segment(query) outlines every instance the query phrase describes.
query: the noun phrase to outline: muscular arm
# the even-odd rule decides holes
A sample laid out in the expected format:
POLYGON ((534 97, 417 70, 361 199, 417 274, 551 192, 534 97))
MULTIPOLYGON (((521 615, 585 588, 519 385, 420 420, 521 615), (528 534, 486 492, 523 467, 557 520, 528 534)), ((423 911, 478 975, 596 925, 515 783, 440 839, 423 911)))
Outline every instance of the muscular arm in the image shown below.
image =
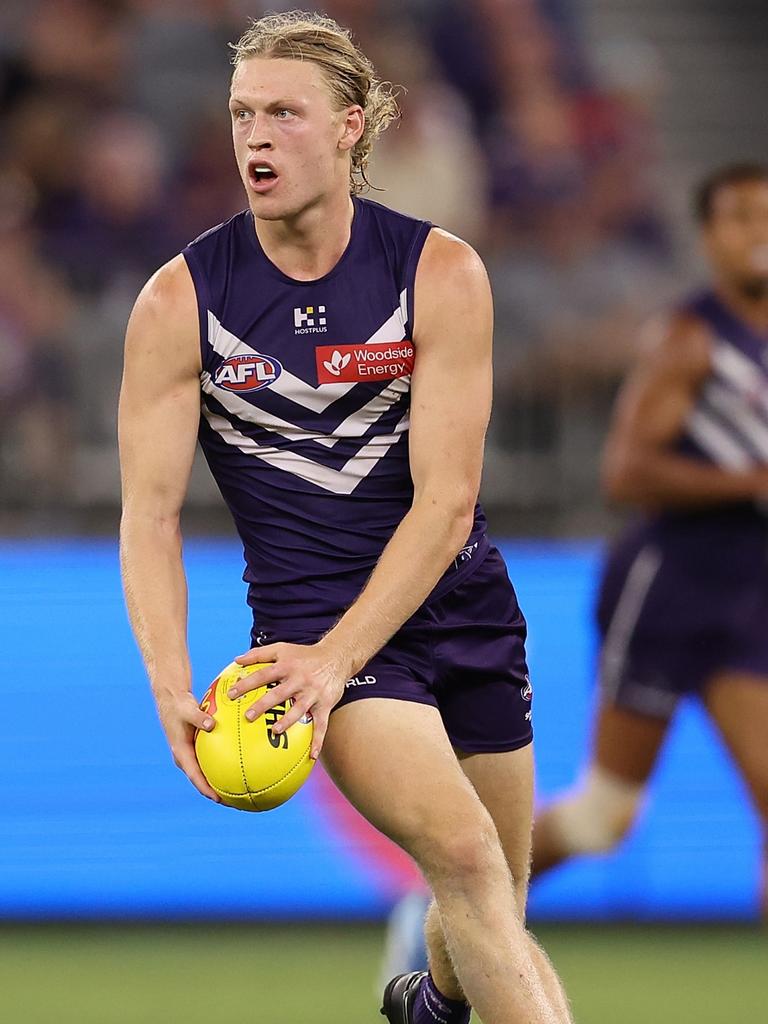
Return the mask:
POLYGON ((341 696, 345 681, 367 663, 422 604, 467 539, 471 529, 481 473, 484 441, 491 405, 492 302, 487 277, 481 261, 470 247, 442 231, 433 230, 424 248, 416 275, 414 340, 416 355, 411 390, 410 459, 414 490, 413 504, 395 531, 362 593, 331 630, 314 648, 281 643, 257 649, 237 660, 245 664, 272 660, 274 664, 243 681, 230 693, 235 695, 279 679, 280 684, 257 702, 248 716, 254 718, 288 696, 296 703, 274 730, 282 731, 309 709, 315 718, 315 739, 311 756, 318 757, 331 709, 341 696))
POLYGON ((714 503, 749 500, 768 491, 768 476, 764 469, 733 471, 719 468, 675 452, 673 446, 678 439, 711 367, 711 342, 703 324, 689 317, 678 317, 645 353, 622 389, 604 452, 602 474, 604 492, 613 500, 649 509, 699 507, 714 503))
POLYGON ((121 566, 130 621, 146 665, 161 720, 176 761, 203 794, 214 797, 197 764, 192 743, 193 729, 208 726, 191 693, 191 673, 186 640, 187 618, 187 590, 181 555, 180 512, 187 487, 195 448, 200 408, 198 325, 194 288, 183 258, 178 257, 155 274, 139 296, 128 324, 119 415, 119 437, 123 491, 123 511, 121 525, 121 566))
POLYGON ((411 393, 410 460, 414 491, 413 505, 392 536, 363 592, 325 639, 326 646, 343 651, 353 673, 363 667, 425 600, 469 536, 480 483, 484 440, 491 407, 492 303, 488 281, 481 261, 469 246, 444 233, 433 229, 422 255, 416 277, 414 342, 416 354, 411 393))

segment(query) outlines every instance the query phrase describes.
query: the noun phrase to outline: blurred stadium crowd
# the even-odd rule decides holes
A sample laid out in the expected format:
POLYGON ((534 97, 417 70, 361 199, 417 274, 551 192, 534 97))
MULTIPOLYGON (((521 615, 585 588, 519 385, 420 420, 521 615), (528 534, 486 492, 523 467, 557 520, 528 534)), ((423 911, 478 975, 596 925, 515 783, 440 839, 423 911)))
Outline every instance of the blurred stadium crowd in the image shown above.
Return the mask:
MULTIPOLYGON (((369 178, 384 190, 370 195, 397 209, 424 216, 472 241, 486 258, 493 278, 497 308, 497 394, 485 488, 491 506, 534 508, 579 500, 593 507, 594 454, 611 396, 631 351, 639 321, 668 298, 679 256, 662 206, 654 115, 661 77, 653 49, 619 46, 598 52, 584 44, 579 4, 567 0, 327 0, 320 8, 351 27, 383 77, 405 85, 402 122, 381 141, 369 178)), ((231 154, 226 100, 229 72, 227 42, 237 39, 248 17, 291 4, 230 0, 7 0, 0 9, 0 509, 27 514, 114 506, 118 498, 114 421, 124 327, 134 297, 149 274, 197 234, 243 208, 244 199, 231 154)), ((193 481, 192 502, 207 507, 214 489, 202 473, 193 481)))

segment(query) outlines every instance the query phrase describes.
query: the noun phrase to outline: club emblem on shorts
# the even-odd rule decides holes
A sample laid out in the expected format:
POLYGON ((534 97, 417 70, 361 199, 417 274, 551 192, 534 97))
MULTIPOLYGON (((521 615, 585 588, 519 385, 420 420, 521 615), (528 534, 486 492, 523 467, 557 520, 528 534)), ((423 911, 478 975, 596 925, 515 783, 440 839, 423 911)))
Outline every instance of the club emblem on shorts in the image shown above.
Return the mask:
POLYGON ((477 550, 480 542, 476 541, 475 542, 464 546, 460 549, 454 561, 455 568, 458 569, 459 565, 470 561, 477 550))
POLYGON ((528 701, 532 701, 532 687, 529 676, 526 676, 526 681, 524 685, 521 689, 521 695, 524 700, 528 701))
POLYGON ((214 383, 218 386, 230 391, 241 393, 255 391, 268 386, 276 380, 282 372, 282 365, 274 358, 254 353, 250 355, 239 355, 231 357, 223 362, 216 371, 214 377, 214 383))

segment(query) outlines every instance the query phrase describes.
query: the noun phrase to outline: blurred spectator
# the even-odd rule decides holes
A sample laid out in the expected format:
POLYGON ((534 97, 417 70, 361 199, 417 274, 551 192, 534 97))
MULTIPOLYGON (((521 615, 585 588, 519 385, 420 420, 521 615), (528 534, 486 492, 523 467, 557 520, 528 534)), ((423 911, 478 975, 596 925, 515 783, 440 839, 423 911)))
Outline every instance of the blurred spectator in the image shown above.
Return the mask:
POLYGON ((117 0, 34 0, 26 6, 29 13, 25 21, 18 57, 20 79, 26 79, 30 91, 46 87, 57 94, 79 94, 92 103, 98 100, 118 100, 123 83, 127 37, 125 29, 128 4, 117 0))
POLYGON ((662 208, 659 166, 660 162, 654 125, 655 112, 664 83, 664 75, 656 50, 640 41, 614 40, 596 51, 593 59, 596 87, 582 95, 576 109, 579 137, 591 168, 589 200, 595 215, 604 230, 663 258, 669 258, 670 242, 668 229, 660 212, 662 208))
POLYGON ((429 53, 416 36, 397 34, 377 41, 373 48, 377 66, 382 75, 396 83, 407 82, 407 88, 399 98, 403 118, 381 138, 374 151, 368 176, 374 187, 383 187, 381 194, 372 193, 372 197, 404 213, 424 218, 482 247, 487 223, 487 194, 486 167, 478 138, 474 135, 469 112, 459 94, 437 75, 429 53))
POLYGON ((171 188, 173 199, 169 204, 173 230, 179 248, 209 227, 222 222, 244 207, 245 197, 231 148, 231 132, 227 109, 201 113, 187 138, 171 188))
POLYGON ((0 373, 0 500, 11 507, 59 506, 71 499, 74 415, 71 364, 68 351, 69 331, 74 311, 73 301, 56 275, 38 258, 33 231, 21 220, 14 223, 5 204, 14 202, 9 178, 0 178, 0 373))
MULTIPOLYGON (((113 425, 123 331, 130 304, 146 276, 197 234, 241 209, 245 202, 232 155, 226 97, 230 70, 227 42, 237 39, 248 17, 295 6, 288 0, 10 0, 0 10, 0 257, 5 277, 0 287, 0 449, 4 463, 2 501, 54 502, 67 492, 78 502, 117 500, 113 425)), ((512 451, 526 445, 556 454, 562 441, 563 396, 606 390, 623 367, 631 324, 652 302, 668 256, 668 240, 658 209, 653 118, 660 76, 653 51, 609 46, 593 62, 584 49, 573 0, 327 0, 324 9, 351 28, 384 77, 404 86, 402 122, 383 137, 369 169, 373 199, 433 221, 473 242, 489 260, 496 291, 498 399, 495 433, 512 451)))
POLYGON ((7 160, 29 183, 35 193, 35 216, 42 221, 62 201, 73 195, 76 191, 78 170, 81 163, 80 141, 83 125, 88 119, 88 109, 73 99, 38 93, 25 94, 14 103, 5 121, 4 137, 7 143, 7 160))
POLYGON ((247 17, 259 16, 252 6, 239 14, 229 0, 132 0, 134 18, 130 35, 126 40, 130 71, 125 84, 125 98, 129 99, 159 127, 164 141, 174 158, 185 149, 190 133, 197 132, 200 119, 210 120, 213 111, 219 114, 224 124, 228 125, 226 98, 231 70, 227 44, 240 35, 247 17))
POLYGON ((75 188, 71 196, 48 209, 41 225, 48 255, 61 267, 76 290, 91 294, 102 292, 114 282, 137 291, 146 277, 174 254, 176 241, 172 233, 169 214, 170 203, 164 189, 166 176, 166 155, 159 132, 152 123, 136 115, 116 111, 103 116, 90 126, 81 139, 75 188))

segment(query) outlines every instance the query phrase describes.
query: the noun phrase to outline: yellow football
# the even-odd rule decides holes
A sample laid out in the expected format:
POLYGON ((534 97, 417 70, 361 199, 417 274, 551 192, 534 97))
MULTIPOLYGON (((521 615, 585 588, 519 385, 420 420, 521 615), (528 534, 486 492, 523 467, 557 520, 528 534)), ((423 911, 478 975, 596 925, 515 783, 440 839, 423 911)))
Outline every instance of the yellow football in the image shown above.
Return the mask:
POLYGON ((292 704, 291 700, 279 704, 252 723, 245 716, 245 711, 268 690, 264 685, 232 701, 227 692, 236 681, 267 666, 262 664, 243 666, 233 662, 224 669, 210 686, 200 705, 216 722, 212 732, 198 731, 195 738, 195 748, 199 764, 210 785, 227 805, 246 811, 265 811, 277 807, 294 795, 308 777, 314 763, 310 757, 313 729, 311 718, 306 716, 282 733, 276 734, 271 729, 292 704))

